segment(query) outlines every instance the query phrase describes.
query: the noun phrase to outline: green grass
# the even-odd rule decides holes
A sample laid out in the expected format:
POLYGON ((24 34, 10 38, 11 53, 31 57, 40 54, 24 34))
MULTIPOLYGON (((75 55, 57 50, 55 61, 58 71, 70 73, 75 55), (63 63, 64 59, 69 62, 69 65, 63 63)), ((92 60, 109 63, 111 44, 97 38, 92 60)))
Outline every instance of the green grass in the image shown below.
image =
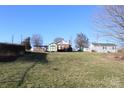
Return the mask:
POLYGON ((81 88, 85 88, 89 87, 90 88, 109 87, 116 87, 114 88, 120 87, 124 87, 124 61, 117 61, 110 59, 106 58, 107 54, 87 53, 82 53, 76 52, 74 53, 48 53, 47 56, 45 56, 44 60, 32 60, 35 59, 39 59, 32 56, 27 59, 30 59, 31 57, 31 60, 25 60, 25 57, 20 58, 14 62, 0 62, 0 87, 28 87, 47 88, 51 87, 50 88, 56 87, 54 88, 71 88, 76 87, 81 88))

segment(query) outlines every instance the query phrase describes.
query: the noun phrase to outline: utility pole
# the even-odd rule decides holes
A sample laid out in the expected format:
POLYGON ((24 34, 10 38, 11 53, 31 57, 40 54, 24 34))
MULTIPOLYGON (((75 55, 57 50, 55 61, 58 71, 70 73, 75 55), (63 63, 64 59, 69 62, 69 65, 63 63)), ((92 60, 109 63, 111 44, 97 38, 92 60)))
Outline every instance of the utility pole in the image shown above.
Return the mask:
POLYGON ((22 43, 22 38, 23 38, 21 34, 21 45, 22 43))
POLYGON ((14 35, 12 35, 12 45, 14 42, 14 35))
POLYGON ((70 37, 69 44, 72 45, 72 37, 70 37))

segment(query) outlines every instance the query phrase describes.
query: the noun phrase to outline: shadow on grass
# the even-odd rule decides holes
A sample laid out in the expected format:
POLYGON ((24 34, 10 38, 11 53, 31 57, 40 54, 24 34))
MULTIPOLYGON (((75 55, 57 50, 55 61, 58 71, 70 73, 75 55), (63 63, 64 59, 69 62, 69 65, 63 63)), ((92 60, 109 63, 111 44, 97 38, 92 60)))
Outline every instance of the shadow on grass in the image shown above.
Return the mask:
POLYGON ((17 87, 21 87, 21 86, 24 82, 25 79, 28 72, 38 64, 36 63, 40 63, 39 62, 43 64, 47 64, 48 62, 47 57, 47 53, 37 53, 31 52, 27 52, 22 56, 17 56, 19 57, 15 56, 10 56, 6 57, 2 56, 4 57, 0 57, 0 61, 5 62, 11 62, 12 60, 12 62, 16 61, 17 63, 17 61, 24 62, 33 62, 32 65, 27 68, 26 69, 23 73, 19 80, 16 80, 12 81, 14 80, 6 81, 1 81, 0 83, 11 82, 18 82, 17 87))
POLYGON ((11 62, 15 61, 18 57, 19 56, 0 56, 0 62, 11 62))
POLYGON ((29 62, 30 60, 30 62, 34 61, 34 63, 24 71, 24 73, 21 78, 21 79, 18 84, 17 87, 21 87, 21 86, 24 82, 26 76, 29 71, 36 66, 37 62, 40 62, 44 64, 48 63, 47 57, 47 53, 36 53, 32 52, 34 53, 30 52, 26 52, 25 56, 21 57, 20 60, 25 60, 23 61, 29 62))
POLYGON ((17 55, 9 56, 0 56, 0 62, 11 62, 18 61, 31 62, 35 62, 48 63, 47 57, 47 53, 37 53, 31 52, 27 52, 22 56, 15 56, 17 55))
POLYGON ((17 60, 21 61, 32 62, 37 62, 48 63, 47 57, 47 53, 38 53, 30 52, 26 52, 24 56, 18 58, 17 60))

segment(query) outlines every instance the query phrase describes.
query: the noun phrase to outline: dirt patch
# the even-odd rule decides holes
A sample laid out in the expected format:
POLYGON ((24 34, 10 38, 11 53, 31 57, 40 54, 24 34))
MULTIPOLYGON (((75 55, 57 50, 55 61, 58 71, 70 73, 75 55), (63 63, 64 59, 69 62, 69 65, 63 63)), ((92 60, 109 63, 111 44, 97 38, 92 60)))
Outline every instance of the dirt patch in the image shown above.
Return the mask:
POLYGON ((107 58, 111 60, 118 61, 124 61, 124 53, 112 53, 114 54, 110 54, 106 55, 106 59, 107 58))
POLYGON ((53 70, 58 71, 59 69, 55 67, 54 66, 53 70))

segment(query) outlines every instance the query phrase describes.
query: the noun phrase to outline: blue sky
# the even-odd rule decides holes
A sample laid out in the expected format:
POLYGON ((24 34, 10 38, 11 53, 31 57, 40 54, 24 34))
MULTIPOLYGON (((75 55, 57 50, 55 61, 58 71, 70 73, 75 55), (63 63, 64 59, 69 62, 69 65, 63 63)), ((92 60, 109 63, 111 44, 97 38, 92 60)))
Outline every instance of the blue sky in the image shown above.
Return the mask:
POLYGON ((99 7, 95 6, 72 6, 46 6, 40 5, 42 6, 0 6, 0 42, 11 42, 11 38, 13 34, 14 36, 14 43, 20 43, 21 39, 21 34, 23 37, 23 39, 28 36, 30 36, 30 37, 34 34, 39 34, 42 36, 44 44, 48 44, 52 42, 56 37, 62 37, 67 41, 71 38, 73 42, 76 37, 76 34, 82 32, 88 37, 91 42, 92 42, 96 41, 96 37, 94 35, 93 23, 92 22, 94 13, 97 11, 99 11, 99 7))

